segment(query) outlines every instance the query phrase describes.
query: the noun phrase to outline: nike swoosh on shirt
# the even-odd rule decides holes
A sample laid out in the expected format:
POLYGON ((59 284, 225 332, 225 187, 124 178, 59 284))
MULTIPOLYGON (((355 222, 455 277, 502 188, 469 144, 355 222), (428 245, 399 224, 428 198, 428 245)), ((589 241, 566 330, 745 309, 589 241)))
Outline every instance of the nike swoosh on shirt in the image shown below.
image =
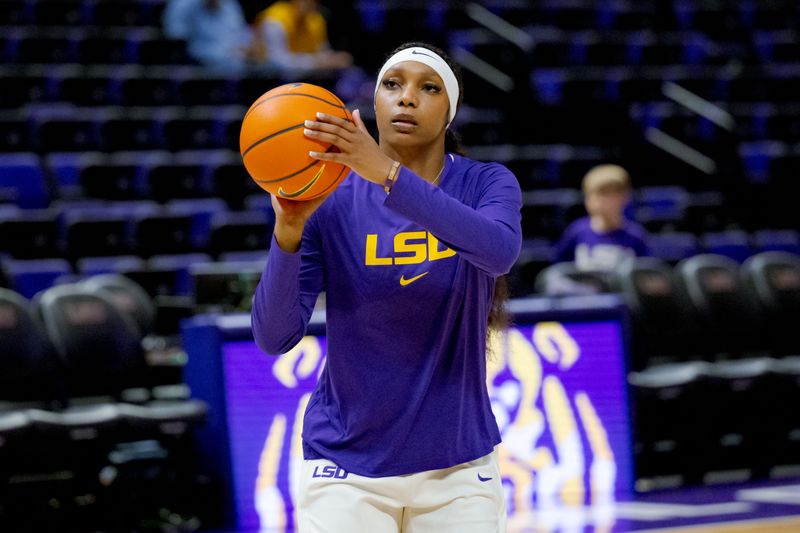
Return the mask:
POLYGON ((493 479, 492 477, 482 477, 478 472, 478 477, 479 481, 484 482, 485 482, 489 481, 493 479))
POLYGON ((420 274, 418 275, 408 279, 405 278, 402 274, 400 280, 400 285, 402 286, 406 286, 421 278, 429 273, 429 271, 427 271, 420 274))
POLYGON ((310 181, 305 185, 296 191, 292 193, 285 192, 280 186, 277 193, 284 198, 293 198, 298 196, 310 189, 323 173, 327 164, 323 164, 318 171, 310 181))

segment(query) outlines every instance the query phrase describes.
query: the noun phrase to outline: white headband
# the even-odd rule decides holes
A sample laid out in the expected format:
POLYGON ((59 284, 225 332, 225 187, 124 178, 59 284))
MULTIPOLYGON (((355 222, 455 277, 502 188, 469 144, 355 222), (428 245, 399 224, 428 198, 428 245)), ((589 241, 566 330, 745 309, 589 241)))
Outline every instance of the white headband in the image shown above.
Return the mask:
POLYGON ((443 58, 434 52, 426 48, 418 47, 411 47, 400 51, 393 55, 386 61, 378 75, 375 91, 375 96, 386 72, 400 62, 411 61, 422 63, 430 67, 440 76, 444 83, 445 88, 450 104, 448 125, 451 123, 456 113, 459 96, 459 89, 457 80, 453 71, 443 58))

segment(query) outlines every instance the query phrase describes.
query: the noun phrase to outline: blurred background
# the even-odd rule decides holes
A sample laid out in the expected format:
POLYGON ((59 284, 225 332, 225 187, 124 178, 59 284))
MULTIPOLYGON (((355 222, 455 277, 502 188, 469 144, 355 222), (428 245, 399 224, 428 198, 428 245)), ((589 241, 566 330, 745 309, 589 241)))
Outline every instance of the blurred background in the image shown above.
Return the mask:
POLYGON ((523 191, 523 250, 507 281, 517 310, 537 307, 536 322, 566 309, 612 309, 623 334, 618 340, 631 465, 630 494, 800 477, 800 210, 795 203, 800 186, 800 6, 796 1, 554 0, 459 2, 439 0, 303 2, 326 20, 326 33, 315 37, 319 50, 290 51, 281 62, 268 28, 268 1, 197 1, 203 10, 230 16, 217 27, 212 16, 193 30, 169 26, 166 0, 0 0, 0 528, 4 531, 175 531, 236 529, 236 521, 224 513, 226 470, 208 467, 208 453, 225 456, 231 435, 216 432, 218 450, 201 449, 225 404, 202 386, 207 367, 185 371, 192 362, 185 327, 204 317, 243 317, 268 255, 273 219, 269 198, 245 173, 237 138, 245 110, 264 92, 286 82, 305 81, 332 89, 374 129, 372 98, 375 75, 387 54, 401 43, 421 39, 445 49, 463 68, 465 99, 453 125, 471 158, 503 163, 516 174, 523 191), (633 187, 625 215, 646 228, 651 254, 609 271, 590 271, 557 260, 555 245, 569 224, 587 215, 580 184, 588 169, 609 162, 628 170, 633 187), (203 54, 202 43, 235 49, 220 61, 203 54), (322 57, 309 63, 293 53, 322 57))

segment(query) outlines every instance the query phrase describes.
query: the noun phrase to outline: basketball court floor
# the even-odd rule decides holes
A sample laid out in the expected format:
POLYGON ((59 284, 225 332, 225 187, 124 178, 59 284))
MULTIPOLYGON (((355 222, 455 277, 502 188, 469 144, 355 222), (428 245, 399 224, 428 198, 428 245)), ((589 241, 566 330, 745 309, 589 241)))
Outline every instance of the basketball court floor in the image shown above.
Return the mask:
MULTIPOLYGON (((564 508, 521 514, 510 514, 507 533, 614 533, 618 532, 655 533, 800 533, 800 477, 782 482, 775 482, 667 490, 620 499, 607 505, 585 508, 564 508)), ((283 531, 262 531, 258 533, 287 533, 283 531)), ((232 531, 215 533, 242 533, 232 531)))
POLYGON ((619 500, 608 505, 586 508, 556 509, 525 514, 510 515, 508 533, 606 533, 619 532, 666 533, 800 533, 800 478, 781 483, 739 484, 733 485, 660 491, 619 500))

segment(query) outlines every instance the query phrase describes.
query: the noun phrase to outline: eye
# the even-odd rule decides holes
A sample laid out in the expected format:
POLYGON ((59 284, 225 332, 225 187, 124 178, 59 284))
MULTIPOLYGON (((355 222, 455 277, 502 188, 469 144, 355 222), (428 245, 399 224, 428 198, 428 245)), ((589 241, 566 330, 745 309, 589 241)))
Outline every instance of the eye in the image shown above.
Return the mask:
POLYGON ((425 91, 435 93, 441 92, 441 88, 437 85, 433 83, 426 83, 423 87, 425 91))
POLYGON ((388 89, 392 89, 398 87, 398 83, 393 79, 384 79, 382 83, 384 87, 388 89))

